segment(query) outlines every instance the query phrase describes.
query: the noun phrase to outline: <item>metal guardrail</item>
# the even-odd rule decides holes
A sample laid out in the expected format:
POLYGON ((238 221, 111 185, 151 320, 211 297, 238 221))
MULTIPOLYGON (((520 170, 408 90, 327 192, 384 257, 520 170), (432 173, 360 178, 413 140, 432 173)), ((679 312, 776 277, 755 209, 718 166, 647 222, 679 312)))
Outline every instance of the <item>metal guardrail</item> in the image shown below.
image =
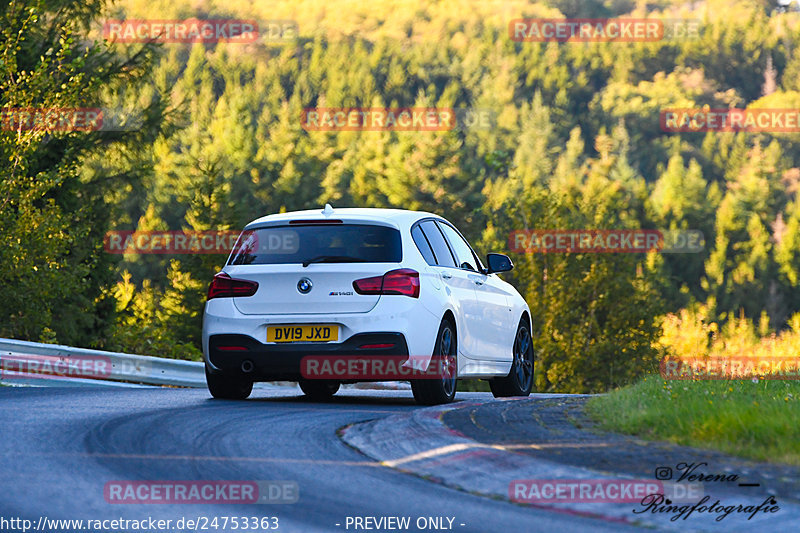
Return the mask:
POLYGON ((18 381, 43 379, 63 381, 65 383, 74 381, 91 382, 88 378, 106 381, 200 388, 206 387, 203 363, 71 347, 67 346, 0 338, 0 380, 11 383, 18 381))

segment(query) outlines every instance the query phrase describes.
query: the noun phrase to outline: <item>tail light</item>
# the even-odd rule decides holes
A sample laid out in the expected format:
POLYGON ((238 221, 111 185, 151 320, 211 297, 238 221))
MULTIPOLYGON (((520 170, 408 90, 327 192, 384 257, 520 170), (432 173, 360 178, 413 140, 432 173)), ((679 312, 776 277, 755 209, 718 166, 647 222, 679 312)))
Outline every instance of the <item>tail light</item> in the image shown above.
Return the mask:
POLYGON ((358 294, 367 295, 403 295, 418 298, 420 291, 419 273, 412 269, 405 268, 390 271, 382 276, 378 276, 356 280, 353 283, 353 287, 358 294))
POLYGON ((254 295, 258 288, 258 283, 253 281, 232 278, 224 272, 219 272, 214 277, 208 289, 208 300, 215 298, 226 297, 245 297, 254 295))

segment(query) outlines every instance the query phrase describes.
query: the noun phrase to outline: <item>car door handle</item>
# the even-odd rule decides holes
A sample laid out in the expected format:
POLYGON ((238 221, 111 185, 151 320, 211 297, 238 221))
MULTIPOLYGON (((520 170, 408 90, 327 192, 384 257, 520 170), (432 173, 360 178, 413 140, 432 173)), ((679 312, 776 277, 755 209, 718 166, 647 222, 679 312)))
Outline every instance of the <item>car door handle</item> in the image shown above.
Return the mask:
POLYGON ((446 273, 447 272, 442 272, 441 275, 443 279, 450 279, 452 278, 452 274, 446 273))

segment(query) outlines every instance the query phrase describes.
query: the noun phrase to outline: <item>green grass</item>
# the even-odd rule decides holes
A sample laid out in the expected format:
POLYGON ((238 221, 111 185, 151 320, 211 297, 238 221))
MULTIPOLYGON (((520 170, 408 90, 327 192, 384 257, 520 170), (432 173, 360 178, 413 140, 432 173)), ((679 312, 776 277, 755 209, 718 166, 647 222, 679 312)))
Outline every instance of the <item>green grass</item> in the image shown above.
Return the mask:
POLYGON ((650 440, 667 440, 678 444, 719 450, 737 456, 773 462, 800 465, 800 381, 762 380, 754 383, 750 380, 690 381, 667 381, 657 376, 651 376, 633 385, 590 399, 587 405, 587 412, 603 429, 634 435, 650 440))

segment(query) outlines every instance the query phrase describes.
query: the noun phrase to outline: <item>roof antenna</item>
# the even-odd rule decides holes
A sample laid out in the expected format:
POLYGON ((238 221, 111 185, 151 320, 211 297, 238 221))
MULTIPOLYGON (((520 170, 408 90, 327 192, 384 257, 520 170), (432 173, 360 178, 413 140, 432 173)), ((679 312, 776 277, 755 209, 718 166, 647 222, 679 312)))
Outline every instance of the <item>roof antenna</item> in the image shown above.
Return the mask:
POLYGON ((323 215, 328 216, 332 215, 334 211, 333 207, 328 203, 326 203, 322 212, 323 215))

